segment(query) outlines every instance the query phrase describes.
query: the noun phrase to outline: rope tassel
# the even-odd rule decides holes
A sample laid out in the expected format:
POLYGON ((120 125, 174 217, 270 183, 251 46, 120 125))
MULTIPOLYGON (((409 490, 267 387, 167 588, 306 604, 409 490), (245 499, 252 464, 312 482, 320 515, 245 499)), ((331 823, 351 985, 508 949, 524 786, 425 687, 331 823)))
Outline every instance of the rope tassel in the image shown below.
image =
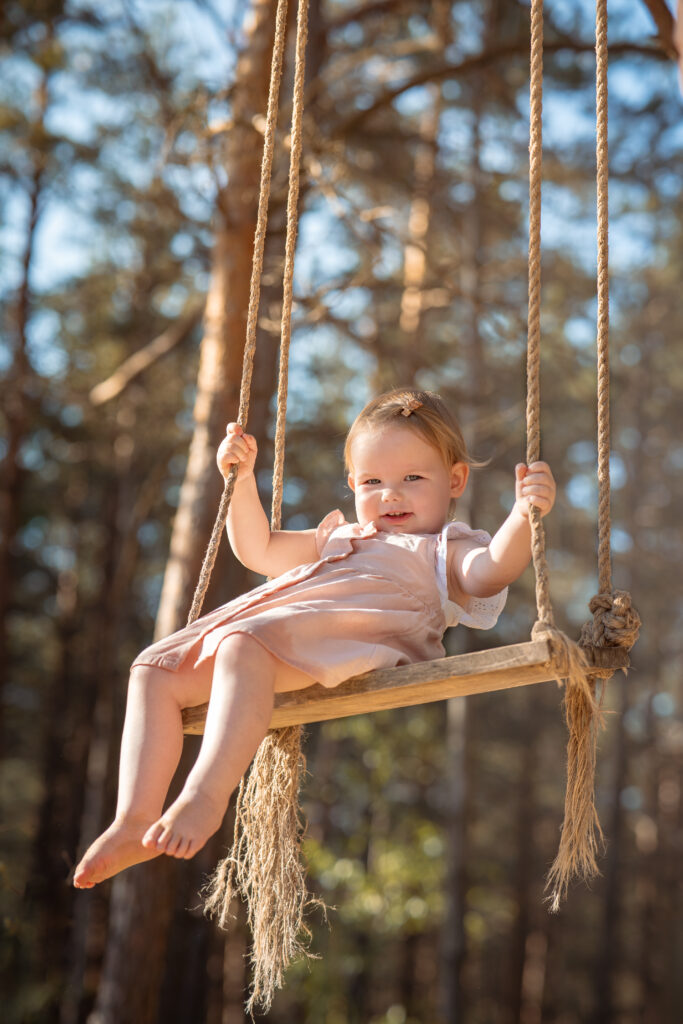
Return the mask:
POLYGON ((554 658, 562 667, 557 680, 565 688, 564 705, 568 731, 567 758, 567 773, 564 815, 559 849, 546 878, 546 890, 551 912, 557 912, 572 880, 577 877, 587 881, 599 874, 597 859, 604 847, 604 840, 595 804, 595 775, 598 733, 603 724, 603 712, 596 698, 596 677, 589 674, 589 667, 581 647, 556 628, 548 630, 545 624, 537 623, 542 628, 532 630, 533 639, 549 639, 554 658))
MULTIPOLYGON (((556 913, 572 879, 578 877, 589 880, 599 873, 596 859, 602 847, 603 838, 595 805, 595 773, 598 731, 602 721, 602 714, 595 695, 595 681, 582 648, 555 626, 550 596, 544 532, 539 510, 533 507, 531 514, 533 560, 536 577, 536 597, 538 620, 532 630, 532 639, 545 639, 550 643, 553 659, 558 668, 557 683, 564 686, 564 708, 569 735, 567 749, 567 773, 564 818, 559 849, 546 881, 546 890, 551 889, 549 898, 551 911, 556 913)), ((537 399, 530 414, 532 419, 539 417, 537 399)), ((537 456, 532 452, 527 453, 530 462, 537 456)))
POLYGON ((321 901, 309 898, 300 852, 304 829, 299 812, 299 788, 305 769, 305 759, 301 751, 300 726, 269 732, 259 748, 246 781, 242 783, 237 797, 234 844, 230 855, 221 862, 204 890, 205 913, 217 919, 220 928, 227 929, 230 904, 238 896, 247 904, 248 921, 252 934, 251 961, 253 968, 252 988, 245 1010, 251 1014, 257 1005, 264 1014, 269 1011, 276 989, 282 988, 285 971, 292 961, 304 957, 315 958, 306 948, 312 934, 304 919, 305 911, 315 904, 326 910, 321 901))
POLYGON ((574 644, 561 634, 549 636, 554 649, 555 643, 567 641, 570 646, 564 650, 558 650, 558 657, 568 665, 565 683, 565 713, 569 736, 567 751, 567 778, 564 819, 558 853, 548 873, 546 884, 551 911, 556 912, 566 895, 569 883, 575 876, 589 880, 599 874, 596 858, 604 852, 604 840, 595 805, 595 775, 598 735, 604 724, 604 713, 600 701, 596 701, 597 675, 589 674, 582 647, 623 647, 629 651, 638 639, 640 617, 632 604, 630 594, 624 591, 597 594, 589 604, 594 619, 584 624, 579 645, 574 644))

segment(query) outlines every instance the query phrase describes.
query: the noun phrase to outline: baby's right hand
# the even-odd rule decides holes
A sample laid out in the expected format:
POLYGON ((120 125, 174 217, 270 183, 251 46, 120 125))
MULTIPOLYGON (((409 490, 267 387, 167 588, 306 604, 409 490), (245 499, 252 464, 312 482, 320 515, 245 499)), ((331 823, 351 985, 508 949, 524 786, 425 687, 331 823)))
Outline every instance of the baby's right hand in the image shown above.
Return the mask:
POLYGON ((253 436, 245 433, 237 423, 229 423, 226 429, 226 436, 219 446, 217 453, 217 465, 223 477, 227 479, 232 465, 239 464, 237 479, 239 482, 249 475, 253 473, 257 452, 257 443, 253 436))

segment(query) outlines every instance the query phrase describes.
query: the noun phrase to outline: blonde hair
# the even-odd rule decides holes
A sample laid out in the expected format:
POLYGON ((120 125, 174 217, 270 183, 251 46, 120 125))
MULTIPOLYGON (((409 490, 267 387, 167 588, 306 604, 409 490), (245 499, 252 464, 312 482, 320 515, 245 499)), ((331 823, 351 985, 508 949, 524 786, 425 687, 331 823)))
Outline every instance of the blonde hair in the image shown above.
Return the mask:
POLYGON ((482 465, 470 456, 458 421, 441 397, 433 392, 411 388, 397 388, 373 398, 360 412, 349 429, 344 448, 344 460, 347 473, 352 471, 351 448, 354 440, 362 431, 390 424, 403 426, 416 432, 432 447, 439 452, 447 468, 459 461, 471 466, 482 465))

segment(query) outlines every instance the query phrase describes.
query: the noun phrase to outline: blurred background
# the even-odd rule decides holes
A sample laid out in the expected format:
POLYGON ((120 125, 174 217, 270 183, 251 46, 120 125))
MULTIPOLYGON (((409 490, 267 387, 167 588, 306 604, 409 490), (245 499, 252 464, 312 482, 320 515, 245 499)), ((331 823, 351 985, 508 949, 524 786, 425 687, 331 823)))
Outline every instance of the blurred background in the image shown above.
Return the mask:
MULTIPOLYGON (((213 453, 228 420, 236 417, 275 0, 7 0, 0 13, 1 261, 0 424, 1 936, 2 1017, 7 1024, 240 1024, 249 980, 248 936, 241 906, 227 936, 202 918, 198 890, 231 839, 231 820, 192 863, 160 858, 85 893, 72 890, 68 877, 80 852, 111 819, 128 665, 144 644, 184 623, 221 489, 213 453)), ((548 915, 542 881, 557 848, 562 815, 565 735, 560 692, 554 683, 308 727, 305 793, 310 886, 332 909, 311 915, 313 961, 293 967, 266 1020, 279 1024, 671 1024, 683 1018, 681 618, 683 419, 682 106, 666 4, 611 0, 610 143, 614 586, 630 591, 644 621, 631 672, 608 683, 596 792, 608 846, 593 886, 575 886, 559 916, 548 915)), ((529 8, 516 0, 311 0, 305 133, 288 422, 284 526, 312 527, 334 506, 354 515, 340 460, 346 426, 373 392, 401 383, 436 389, 454 405, 475 455, 491 464, 477 471, 458 515, 478 527, 494 530, 513 500, 513 465, 524 458, 529 8)), ((543 238, 543 453, 559 479, 559 501, 547 524, 553 601, 559 625, 576 636, 596 588, 594 8, 585 0, 550 0, 546 5, 543 238)), ((269 506, 294 34, 290 31, 276 155, 249 429, 260 439, 260 488, 269 506)), ((452 632, 451 653, 526 640, 536 615, 531 571, 513 587, 506 612, 492 633, 452 632)), ((207 610, 259 581, 237 564, 225 544, 206 605, 207 610)))

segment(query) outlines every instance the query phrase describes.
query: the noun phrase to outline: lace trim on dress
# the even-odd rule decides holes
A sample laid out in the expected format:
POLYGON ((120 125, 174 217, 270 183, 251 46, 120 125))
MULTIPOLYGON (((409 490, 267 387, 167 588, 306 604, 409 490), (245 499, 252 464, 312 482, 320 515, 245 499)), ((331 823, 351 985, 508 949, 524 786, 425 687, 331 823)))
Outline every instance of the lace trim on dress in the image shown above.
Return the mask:
POLYGON ((442 529, 437 545, 437 581, 447 627, 463 624, 471 628, 488 629, 494 626, 506 602, 508 591, 507 587, 497 594, 486 598, 470 597, 467 610, 448 597, 447 564, 447 539, 468 538, 487 546, 491 540, 490 534, 482 530, 475 530, 462 523, 450 521, 442 529))

